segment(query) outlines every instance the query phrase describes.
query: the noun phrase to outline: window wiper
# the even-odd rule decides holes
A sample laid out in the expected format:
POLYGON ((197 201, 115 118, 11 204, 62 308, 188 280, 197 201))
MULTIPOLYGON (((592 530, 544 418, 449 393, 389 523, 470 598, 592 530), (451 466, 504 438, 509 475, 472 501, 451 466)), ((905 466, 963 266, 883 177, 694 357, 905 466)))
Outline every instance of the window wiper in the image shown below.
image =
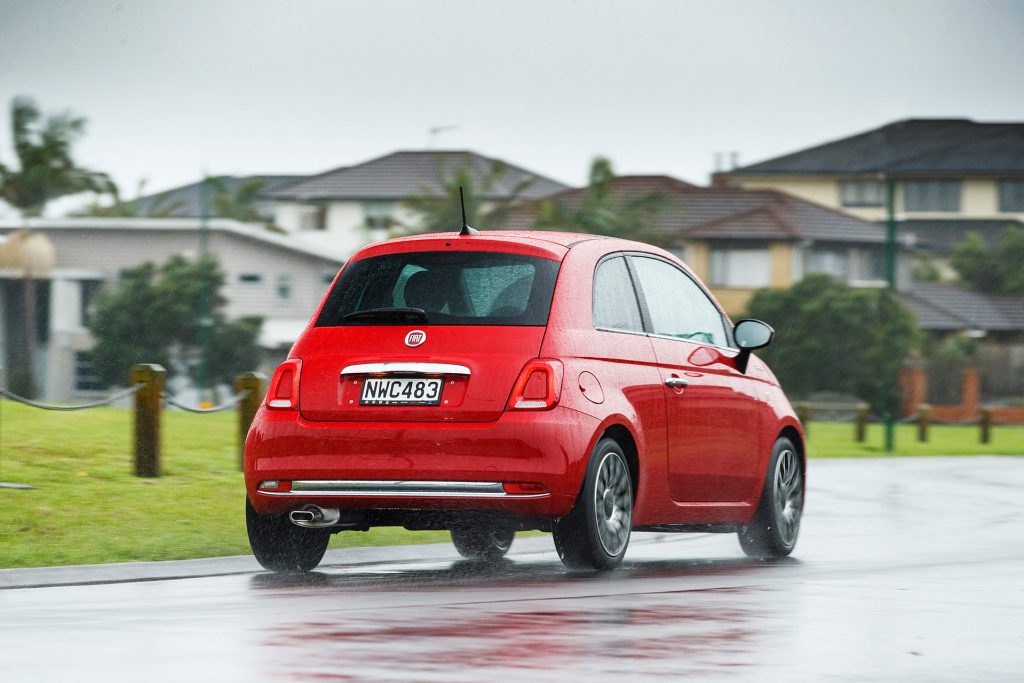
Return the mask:
POLYGON ((377 308, 353 312, 342 316, 342 321, 352 321, 382 319, 401 320, 407 320, 417 322, 428 322, 428 315, 423 309, 417 308, 404 308, 390 307, 388 308, 377 308))

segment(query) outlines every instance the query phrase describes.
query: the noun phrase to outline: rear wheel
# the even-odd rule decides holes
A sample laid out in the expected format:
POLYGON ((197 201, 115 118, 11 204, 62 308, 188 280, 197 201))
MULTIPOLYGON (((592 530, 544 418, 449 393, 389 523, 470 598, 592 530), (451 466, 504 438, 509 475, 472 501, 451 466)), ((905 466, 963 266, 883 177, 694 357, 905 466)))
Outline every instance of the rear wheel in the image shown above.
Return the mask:
POLYGON ((759 506, 752 522, 739 533, 739 543, 748 556, 762 558, 775 558, 788 556, 795 547, 799 531, 804 499, 804 480, 801 460, 795 445, 787 438, 783 437, 777 440, 774 446, 759 506))
POLYGON ((628 465, 620 445, 612 438, 603 438, 596 446, 590 460, 582 489, 574 506, 568 515, 558 520, 552 529, 556 549, 564 564, 571 568, 605 569, 617 565, 625 554, 630 537, 633 501, 633 489, 628 465))
POLYGON ((247 497, 246 502, 246 523, 249 541, 254 555, 259 563, 266 569, 277 572, 308 572, 317 566, 324 556, 331 533, 325 529, 310 529, 298 527, 290 522, 286 515, 264 515, 257 512, 247 497))
POLYGON ((488 561, 495 561, 505 556, 510 548, 515 536, 515 530, 509 527, 494 527, 475 526, 471 527, 458 527, 451 529, 452 540, 458 552, 465 558, 488 561))

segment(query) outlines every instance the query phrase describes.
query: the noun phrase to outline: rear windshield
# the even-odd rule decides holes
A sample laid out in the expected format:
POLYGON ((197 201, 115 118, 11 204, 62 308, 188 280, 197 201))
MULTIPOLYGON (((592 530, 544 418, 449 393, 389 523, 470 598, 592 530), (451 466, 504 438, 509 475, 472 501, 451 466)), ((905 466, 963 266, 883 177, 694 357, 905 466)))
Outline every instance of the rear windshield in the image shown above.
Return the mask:
POLYGON ((402 325, 422 323, 434 325, 496 325, 543 326, 547 323, 559 262, 542 258, 490 252, 413 252, 365 258, 349 264, 333 288, 317 321, 317 326, 362 325, 402 325))

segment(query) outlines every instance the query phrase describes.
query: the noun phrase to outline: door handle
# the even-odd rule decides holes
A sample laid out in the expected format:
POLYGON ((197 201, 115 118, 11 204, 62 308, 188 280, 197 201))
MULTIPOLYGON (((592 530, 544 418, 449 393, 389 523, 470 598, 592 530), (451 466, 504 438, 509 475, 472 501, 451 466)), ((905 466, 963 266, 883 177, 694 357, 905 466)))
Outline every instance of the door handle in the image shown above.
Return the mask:
POLYGON ((672 377, 665 379, 665 385, 671 388, 684 388, 688 386, 688 381, 684 379, 676 377, 672 377))

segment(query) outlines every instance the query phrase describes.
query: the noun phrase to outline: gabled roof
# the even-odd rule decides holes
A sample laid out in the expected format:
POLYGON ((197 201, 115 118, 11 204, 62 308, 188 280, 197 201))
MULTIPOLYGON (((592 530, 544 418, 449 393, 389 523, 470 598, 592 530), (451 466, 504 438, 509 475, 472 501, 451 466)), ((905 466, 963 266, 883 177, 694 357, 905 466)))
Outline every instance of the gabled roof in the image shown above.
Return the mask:
POLYGON ((542 197, 566 189, 565 185, 517 166, 469 151, 428 151, 399 151, 352 166, 342 167, 302 179, 286 186, 265 194, 273 199, 307 201, 318 200, 399 200, 411 197, 440 195, 442 191, 441 179, 450 177, 463 168, 467 168, 474 181, 480 182, 497 168, 505 169, 496 179, 490 193, 484 196, 490 199, 511 198, 522 183, 529 183, 518 196, 527 199, 542 197))
MULTIPOLYGON (((144 196, 132 201, 138 203, 140 215, 147 216, 158 213, 165 217, 197 218, 201 216, 201 181, 144 196)), ((302 175, 254 175, 252 176, 217 176, 227 191, 234 193, 245 183, 256 180, 263 183, 261 194, 267 193, 306 177, 302 175)), ((208 203, 208 209, 213 217, 213 208, 208 203)), ((266 218, 272 218, 272 212, 268 212, 266 218)), ((208 197, 206 201, 211 202, 212 197, 208 197)))
MULTIPOLYGON (((810 240, 845 243, 882 243, 886 240, 884 228, 841 212, 783 193, 771 190, 749 190, 725 187, 700 187, 666 176, 623 176, 614 179, 612 193, 620 201, 636 199, 652 194, 661 194, 668 205, 658 214, 655 232, 684 239, 759 240, 810 240)), ((512 229, 531 229, 537 212, 537 203, 528 203, 508 218, 504 227, 512 229)), ((580 206, 587 196, 587 188, 578 188, 547 197, 545 201, 561 202, 570 207, 580 206)))
POLYGON ((937 331, 983 330, 989 332, 1024 332, 1024 297, 1004 296, 981 293, 944 283, 916 283, 908 290, 900 293, 901 297, 917 318, 921 329, 937 331))
POLYGON ((907 176, 948 175, 1024 175, 1024 123, 981 123, 966 119, 906 119, 876 129, 721 173, 717 177, 734 175, 847 174, 884 173, 907 176))

